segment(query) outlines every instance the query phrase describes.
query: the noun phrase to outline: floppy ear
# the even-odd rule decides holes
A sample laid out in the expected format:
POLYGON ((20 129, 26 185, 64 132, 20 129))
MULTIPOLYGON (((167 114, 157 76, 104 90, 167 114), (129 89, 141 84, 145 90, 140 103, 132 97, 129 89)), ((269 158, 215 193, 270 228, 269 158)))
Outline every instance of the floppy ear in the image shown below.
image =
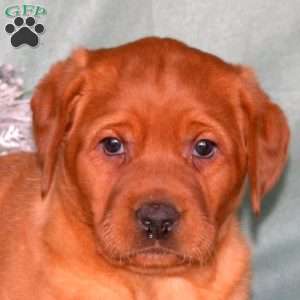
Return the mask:
POLYGON ((290 135, 287 121, 282 111, 279 106, 271 102, 269 98, 259 85, 253 72, 249 69, 241 67, 241 77, 243 82, 242 95, 242 104, 247 111, 249 118, 247 145, 248 153, 248 172, 251 188, 251 199, 253 211, 257 214, 260 213, 261 201, 265 194, 275 185, 283 170, 287 160, 288 144, 290 135))
POLYGON ((87 62, 86 50, 79 49, 68 59, 54 65, 38 85, 33 95, 31 102, 31 107, 33 114, 33 130, 37 147, 39 161, 42 167, 42 196, 44 197, 48 191, 51 183, 58 155, 60 144, 64 136, 65 130, 70 124, 70 119, 69 115, 77 95, 79 93, 83 83, 82 69, 87 62))

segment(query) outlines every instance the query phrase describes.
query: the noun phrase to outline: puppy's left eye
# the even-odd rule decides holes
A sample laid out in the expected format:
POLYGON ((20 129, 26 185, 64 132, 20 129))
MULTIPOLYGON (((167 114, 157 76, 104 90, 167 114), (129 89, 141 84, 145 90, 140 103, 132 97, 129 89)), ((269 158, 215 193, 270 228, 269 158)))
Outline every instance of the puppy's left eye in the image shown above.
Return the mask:
POLYGON ((211 158, 215 153, 216 149, 216 145, 213 141, 206 139, 202 139, 198 141, 197 142, 194 147, 192 154, 197 157, 199 158, 206 159, 211 158))
POLYGON ((111 156, 116 155, 120 155, 124 153, 125 152, 123 143, 118 139, 113 137, 105 137, 100 143, 102 146, 104 153, 111 156))

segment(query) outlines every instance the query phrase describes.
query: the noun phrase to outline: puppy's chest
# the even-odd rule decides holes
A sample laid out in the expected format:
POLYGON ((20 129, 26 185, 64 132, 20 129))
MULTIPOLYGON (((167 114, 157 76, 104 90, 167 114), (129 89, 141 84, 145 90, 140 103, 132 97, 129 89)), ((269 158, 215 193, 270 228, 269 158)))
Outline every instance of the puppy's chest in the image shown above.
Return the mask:
POLYGON ((72 285, 66 284, 61 284, 58 293, 53 294, 55 300, 67 300, 71 299, 90 300, 99 300, 103 299, 118 300, 182 300, 186 299, 193 300, 208 299, 200 296, 195 286, 187 280, 179 277, 173 277, 171 278, 163 278, 152 280, 144 280, 141 278, 134 283, 129 280, 126 284, 116 281, 112 278, 106 278, 99 281, 93 281, 81 282, 81 280, 75 284, 73 281, 72 285), (70 288, 71 285, 74 288, 70 288))
POLYGON ((190 300, 199 299, 199 296, 195 287, 192 283, 185 279, 180 277, 171 277, 169 278, 162 278, 154 280, 150 285, 148 291, 144 290, 144 295, 145 299, 161 300, 169 299, 176 300, 188 299, 190 300))

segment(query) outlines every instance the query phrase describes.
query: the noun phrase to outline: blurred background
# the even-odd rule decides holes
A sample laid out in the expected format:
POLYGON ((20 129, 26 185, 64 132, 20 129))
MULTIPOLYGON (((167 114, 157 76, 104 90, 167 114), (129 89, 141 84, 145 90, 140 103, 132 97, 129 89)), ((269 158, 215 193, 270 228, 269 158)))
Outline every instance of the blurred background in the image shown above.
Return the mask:
POLYGON ((30 133, 30 120, 29 99, 35 85, 52 63, 67 56, 76 47, 96 48, 116 46, 148 35, 165 36, 179 39, 193 46, 217 55, 230 62, 250 65, 256 72, 261 84, 274 101, 280 105, 287 115, 292 133, 289 162, 285 174, 276 188, 265 198, 261 218, 251 217, 247 196, 241 211, 241 218, 244 230, 248 236, 254 252, 253 265, 253 300, 300 300, 300 294, 300 166, 300 0, 277 1, 273 0, 245 0, 241 1, 201 0, 84 0, 62 1, 56 0, 22 1, 1 0, 0 6, 0 115, 0 152, 4 153, 8 149, 33 149, 30 133), (34 16, 36 23, 42 24, 45 29, 39 36, 39 44, 35 47, 24 45, 14 48, 10 40, 12 36, 5 31, 6 24, 14 24, 13 14, 24 14, 21 4, 30 4, 33 15, 38 6, 45 9, 47 13, 34 16), (18 6, 13 9, 6 11, 11 6, 18 6))

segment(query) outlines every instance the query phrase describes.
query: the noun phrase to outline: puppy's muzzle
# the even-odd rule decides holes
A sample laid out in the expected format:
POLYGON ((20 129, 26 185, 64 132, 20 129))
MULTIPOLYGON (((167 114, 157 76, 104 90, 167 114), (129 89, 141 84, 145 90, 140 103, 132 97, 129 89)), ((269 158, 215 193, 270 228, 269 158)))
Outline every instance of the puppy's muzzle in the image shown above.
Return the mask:
POLYGON ((152 202, 143 204, 136 212, 137 225, 142 231, 147 239, 153 239, 158 240, 167 239, 171 234, 175 227, 178 222, 180 215, 176 209, 173 205, 162 202, 152 202))

